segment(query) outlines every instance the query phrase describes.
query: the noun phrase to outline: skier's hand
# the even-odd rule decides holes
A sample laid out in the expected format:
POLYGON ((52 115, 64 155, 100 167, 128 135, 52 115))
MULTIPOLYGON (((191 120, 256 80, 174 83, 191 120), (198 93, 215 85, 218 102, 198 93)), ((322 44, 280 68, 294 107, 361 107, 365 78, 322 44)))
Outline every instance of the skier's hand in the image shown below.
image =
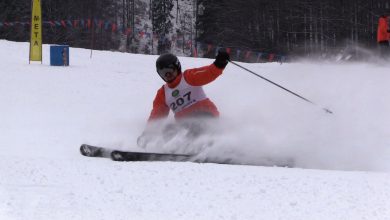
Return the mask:
POLYGON ((146 148, 147 145, 151 139, 151 138, 153 134, 151 130, 147 127, 137 139, 137 143, 138 147, 145 148, 146 148))
POLYGON ((137 138, 137 143, 138 147, 145 148, 147 144, 148 140, 147 142, 147 134, 148 133, 144 132, 137 138))
POLYGON ((214 61, 214 65, 221 69, 224 69, 228 63, 229 60, 230 62, 230 57, 229 53, 228 53, 225 51, 220 50, 219 52, 218 50, 218 53, 216 57, 216 60, 214 61))

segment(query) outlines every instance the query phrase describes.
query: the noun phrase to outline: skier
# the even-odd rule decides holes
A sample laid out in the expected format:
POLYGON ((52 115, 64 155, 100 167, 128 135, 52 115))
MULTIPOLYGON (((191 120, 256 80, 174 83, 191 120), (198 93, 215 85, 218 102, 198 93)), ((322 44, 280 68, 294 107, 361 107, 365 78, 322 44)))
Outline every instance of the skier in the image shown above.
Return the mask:
POLYGON ((377 41, 380 48, 380 54, 382 57, 386 57, 389 55, 390 45, 389 47, 390 33, 388 21, 388 16, 384 15, 381 15, 379 19, 377 33, 377 41))
MULTIPOLYGON (((218 53, 213 64, 199 68, 189 69, 182 72, 180 61, 175 55, 168 53, 160 55, 156 61, 156 69, 158 74, 166 83, 158 90, 153 103, 153 108, 148 119, 148 123, 155 121, 159 119, 165 118, 169 115, 170 109, 174 113, 174 117, 178 122, 182 119, 195 118, 217 118, 219 115, 219 111, 215 105, 206 95, 202 87, 203 86, 213 81, 222 74, 224 69, 230 60, 229 54, 225 51, 218 51, 218 53)), ((139 145, 145 145, 140 143, 143 138, 148 132, 148 126, 141 136, 137 140, 139 145)), ((165 130, 174 130, 171 126, 165 130)))
POLYGON ((217 77, 221 75, 229 60, 229 55, 227 52, 219 51, 213 64, 198 68, 186 70, 182 74, 181 65, 178 59, 175 55, 169 53, 160 55, 156 62, 156 68, 159 75, 166 83, 157 92, 157 94, 153 102, 153 108, 149 117, 148 122, 163 118, 168 116, 170 110, 172 110, 176 119, 201 116, 205 116, 218 117, 219 115, 217 108, 211 100, 207 98, 203 90, 202 86, 214 81, 217 77))

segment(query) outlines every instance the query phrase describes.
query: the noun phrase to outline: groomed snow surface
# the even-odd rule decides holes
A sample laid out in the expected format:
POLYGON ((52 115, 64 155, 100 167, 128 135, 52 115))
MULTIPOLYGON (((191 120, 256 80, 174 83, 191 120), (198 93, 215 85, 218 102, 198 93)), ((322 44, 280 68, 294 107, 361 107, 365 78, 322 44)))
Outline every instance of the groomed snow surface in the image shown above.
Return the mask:
MULTIPOLYGON (((222 76, 203 88, 221 111, 221 118, 210 125, 214 132, 204 139, 212 139, 212 145, 186 146, 185 150, 177 146, 157 146, 147 149, 136 148, 136 139, 143 131, 157 90, 163 84, 153 67, 157 56, 95 51, 90 59, 90 50, 70 48, 70 67, 53 67, 49 65, 49 45, 44 45, 44 64, 28 64, 29 44, 0 40, 0 118, 0 219, 64 219, 230 219, 292 219, 325 220, 390 219, 390 64, 383 61, 367 63, 316 63, 306 62, 292 63, 240 64, 317 103, 312 105, 231 64, 227 66, 222 76), (238 163, 255 163, 262 158, 292 158, 295 162, 295 168, 236 165, 202 164, 187 162, 113 162, 106 159, 87 158, 79 155, 79 147, 82 142, 125 150, 175 152, 197 151, 204 157, 228 158, 238 163), (323 112, 322 107, 332 109, 333 115, 323 112)), ((184 69, 210 65, 214 60, 180 57, 184 69)), ((174 121, 171 115, 166 121, 174 121)))

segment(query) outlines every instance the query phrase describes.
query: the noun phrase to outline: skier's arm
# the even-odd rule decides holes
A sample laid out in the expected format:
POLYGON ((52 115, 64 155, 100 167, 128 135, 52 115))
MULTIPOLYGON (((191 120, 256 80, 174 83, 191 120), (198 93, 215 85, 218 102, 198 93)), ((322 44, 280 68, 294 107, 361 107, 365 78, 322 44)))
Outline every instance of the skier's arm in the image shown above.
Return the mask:
POLYGON ((219 76, 222 74, 223 69, 221 69, 217 68, 214 64, 211 65, 193 69, 186 70, 184 73, 185 80, 191 85, 194 86, 201 86, 209 83, 213 81, 219 76))
POLYGON ((229 54, 226 52, 219 51, 213 64, 206 66, 185 71, 184 74, 185 79, 190 85, 195 86, 201 86, 209 83, 213 81, 219 76, 221 75, 228 62, 230 59, 229 54))
POLYGON ((170 111, 169 107, 165 104, 165 97, 164 86, 158 90, 154 100, 153 103, 153 108, 150 114, 148 121, 148 123, 145 129, 141 135, 137 138, 137 145, 140 147, 145 147, 147 144, 148 138, 148 134, 152 132, 150 127, 151 123, 152 122, 158 119, 161 119, 168 116, 170 111))
POLYGON ((153 108, 149 117, 148 122, 150 122, 154 120, 163 118, 168 116, 169 114, 169 108, 166 104, 165 102, 165 98, 164 87, 161 87, 158 91, 155 98, 153 102, 153 108))

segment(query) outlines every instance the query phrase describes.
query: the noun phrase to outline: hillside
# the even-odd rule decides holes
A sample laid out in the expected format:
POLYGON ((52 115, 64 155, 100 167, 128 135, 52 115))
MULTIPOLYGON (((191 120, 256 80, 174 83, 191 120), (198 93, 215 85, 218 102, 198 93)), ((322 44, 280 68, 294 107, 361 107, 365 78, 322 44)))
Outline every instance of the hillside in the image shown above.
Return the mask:
MULTIPOLYGON (((28 64, 28 44, 0 40, 0 77, 2 84, 0 88, 1 112, 0 135, 0 219, 205 219, 390 219, 390 156, 389 111, 390 77, 387 64, 375 63, 314 63, 306 62, 283 64, 242 64, 254 71, 334 111, 334 115, 325 114, 320 108, 309 104, 232 65, 228 65, 222 76, 204 89, 219 108, 222 117, 213 127, 217 132, 209 137, 215 142, 211 147, 198 149, 204 156, 230 158, 240 162, 252 162, 262 157, 284 156, 294 158, 297 167, 289 168, 168 162, 135 162, 123 163, 100 159, 82 157, 77 150, 82 142, 127 150, 152 150, 136 148, 136 138, 142 133, 156 92, 162 83, 155 71, 155 56, 99 51, 94 51, 90 60, 90 50, 71 48, 70 67, 49 67, 48 45, 44 45, 44 64, 28 64)), ((180 57, 184 69, 210 64, 212 60, 180 57)), ((184 150, 170 146, 156 146, 153 150, 184 150)))

